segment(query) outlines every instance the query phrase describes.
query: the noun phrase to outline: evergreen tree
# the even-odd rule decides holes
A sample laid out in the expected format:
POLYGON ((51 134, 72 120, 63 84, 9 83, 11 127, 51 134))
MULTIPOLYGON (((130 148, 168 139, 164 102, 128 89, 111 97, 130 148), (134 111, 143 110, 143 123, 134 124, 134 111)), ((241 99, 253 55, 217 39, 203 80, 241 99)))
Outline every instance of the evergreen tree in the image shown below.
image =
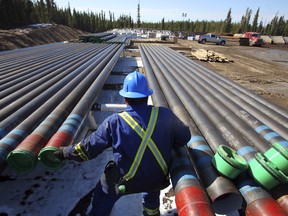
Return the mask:
POLYGON ((30 0, 26 0, 25 9, 25 23, 27 24, 31 24, 37 20, 36 13, 35 15, 35 10, 33 2, 30 0))
POLYGON ((278 25, 278 20, 279 18, 277 14, 279 13, 277 13, 270 23, 270 28, 269 35, 275 35, 277 31, 278 25))
POLYGON ((252 29, 251 30, 255 32, 256 32, 258 28, 258 24, 259 14, 260 8, 258 8, 253 20, 252 27, 252 29))
POLYGON ((285 25, 283 31, 283 36, 288 36, 288 20, 286 20, 285 25))
POLYGON ((164 30, 165 30, 165 22, 164 18, 162 18, 161 25, 161 29, 164 30))
POLYGON ((5 29, 11 27, 13 23, 11 15, 12 9, 13 8, 12 1, 10 0, 1 0, 0 3, 0 27, 5 29))
POLYGON ((277 22, 277 27, 275 33, 275 35, 283 36, 286 34, 284 33, 285 27, 285 21, 284 16, 281 16, 279 19, 278 24, 277 22))
POLYGON ((223 31, 227 33, 231 32, 232 28, 232 20, 231 11, 231 7, 228 12, 225 20, 223 24, 224 24, 223 31))
POLYGON ((140 0, 139 0, 137 10, 137 28, 141 28, 141 24, 140 13, 140 0))
MULTIPOLYGON (((73 8, 73 14, 69 2, 67 8, 58 8, 54 0, 0 0, 0 28, 6 29, 24 26, 28 24, 37 23, 45 23, 47 22, 66 25, 71 27, 90 32, 101 32, 116 28, 134 28, 134 23, 130 14, 128 15, 121 14, 117 19, 114 15, 110 10, 107 17, 103 10, 99 13, 91 12, 80 12, 73 8)), ((260 8, 257 10, 251 26, 250 22, 252 11, 251 9, 247 8, 245 13, 242 17, 241 21, 236 23, 232 23, 231 8, 230 8, 224 21, 212 21, 198 20, 194 21, 188 20, 178 21, 172 20, 165 21, 164 17, 160 22, 141 22, 142 28, 157 29, 176 31, 182 31, 198 33, 202 33, 213 32, 217 33, 221 32, 230 33, 243 33, 250 30, 259 32, 263 34, 274 35, 280 35, 287 36, 288 32, 288 22, 284 16, 278 17, 278 14, 266 25, 264 25, 262 20, 258 26, 260 8)), ((139 27, 140 19, 140 2, 139 0, 137 11, 137 27, 139 27)))
POLYGON ((35 4, 35 9, 36 15, 38 19, 39 22, 44 23, 46 22, 45 14, 46 8, 46 6, 43 0, 39 0, 41 1, 36 1, 35 4))
POLYGON ((257 29, 257 33, 258 32, 261 34, 263 34, 264 31, 263 22, 261 21, 257 29))
POLYGON ((244 33, 250 30, 250 22, 252 11, 251 9, 247 8, 246 11, 245 15, 243 15, 241 21, 241 25, 238 31, 238 33, 244 33))

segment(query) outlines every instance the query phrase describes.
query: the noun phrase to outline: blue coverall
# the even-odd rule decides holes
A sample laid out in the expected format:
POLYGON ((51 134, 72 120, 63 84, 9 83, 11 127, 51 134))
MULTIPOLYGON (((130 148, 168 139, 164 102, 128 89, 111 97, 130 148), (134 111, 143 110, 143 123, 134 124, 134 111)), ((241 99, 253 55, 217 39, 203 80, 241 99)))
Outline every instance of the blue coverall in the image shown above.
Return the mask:
MULTIPOLYGON (((79 143, 63 148, 64 152, 65 158, 80 161, 89 160, 96 157, 109 147, 113 148, 114 159, 122 175, 125 175, 129 170, 136 154, 142 139, 128 124, 119 114, 115 113, 110 116, 99 126, 97 130, 84 139, 79 143)), ((143 192, 143 205, 143 215, 159 215, 159 209, 160 203, 159 199, 160 191, 163 187, 163 183, 167 177, 167 173, 164 173, 150 149, 146 148, 136 173, 129 181, 133 193, 143 192)), ((189 129, 170 109, 163 107, 159 107, 159 112, 155 128, 151 137, 161 153, 167 165, 168 169, 171 161, 172 148, 179 148, 187 144, 191 137, 189 129)), ((89 215, 99 216, 109 215, 115 203, 122 195, 114 193, 108 194, 104 192, 103 184, 99 181, 95 189, 93 198, 92 209, 89 215)), ((129 105, 125 111, 146 131, 150 116, 152 106, 145 104, 139 105, 129 105)))

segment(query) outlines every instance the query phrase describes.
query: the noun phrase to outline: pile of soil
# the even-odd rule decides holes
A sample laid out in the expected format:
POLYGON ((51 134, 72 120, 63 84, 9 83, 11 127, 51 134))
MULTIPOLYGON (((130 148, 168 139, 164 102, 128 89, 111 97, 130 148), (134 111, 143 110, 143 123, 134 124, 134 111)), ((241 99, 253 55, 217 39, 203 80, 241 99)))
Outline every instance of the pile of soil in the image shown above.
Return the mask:
POLYGON ((23 28, 7 30, 0 30, 0 51, 9 50, 28 47, 39 45, 41 45, 58 42, 69 41, 74 40, 78 40, 79 35, 85 34, 85 32, 62 25, 48 25, 44 27, 34 28, 23 28))

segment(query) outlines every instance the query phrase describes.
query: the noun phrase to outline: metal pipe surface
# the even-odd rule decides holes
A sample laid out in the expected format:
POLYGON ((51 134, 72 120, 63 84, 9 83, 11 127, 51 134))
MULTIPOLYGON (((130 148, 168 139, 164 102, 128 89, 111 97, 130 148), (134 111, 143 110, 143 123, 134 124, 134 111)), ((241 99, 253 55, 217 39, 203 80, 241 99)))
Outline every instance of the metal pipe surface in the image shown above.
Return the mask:
POLYGON ((205 192, 202 188, 200 183, 194 170, 191 162, 188 157, 187 153, 184 148, 177 150, 175 150, 173 158, 171 162, 170 171, 171 179, 174 190, 175 196, 175 200, 179 216, 210 216, 215 215, 212 209, 208 198, 205 192))

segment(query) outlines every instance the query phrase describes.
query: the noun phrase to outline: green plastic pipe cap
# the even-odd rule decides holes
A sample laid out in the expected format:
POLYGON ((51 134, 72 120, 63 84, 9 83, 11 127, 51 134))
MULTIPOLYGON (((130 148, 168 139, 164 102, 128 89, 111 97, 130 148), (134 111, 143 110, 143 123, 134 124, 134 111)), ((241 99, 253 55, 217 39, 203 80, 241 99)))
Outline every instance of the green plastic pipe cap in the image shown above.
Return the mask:
POLYGON ((264 156, 271 162, 280 170, 286 175, 288 175, 288 150, 284 148, 281 144, 277 143, 274 143, 270 149, 264 153, 264 156))
POLYGON ((235 150, 229 147, 224 145, 220 145, 218 148, 216 153, 212 159, 212 163, 214 167, 218 170, 218 172, 226 177, 231 179, 235 179, 241 172, 249 168, 248 164, 245 159, 241 156, 237 154, 235 150))
POLYGON ((26 150, 22 150, 18 149, 20 150, 15 150, 9 153, 7 157, 7 163, 9 167, 18 172, 25 172, 32 171, 35 167, 37 163, 37 156, 32 153, 32 152, 26 150))
POLYGON ((260 153, 256 153, 253 159, 249 162, 250 168, 250 172, 253 178, 261 185, 267 189, 271 189, 281 183, 287 183, 288 179, 286 175, 279 170, 277 168, 274 164, 269 161, 260 153))
POLYGON ((43 148, 38 155, 38 158, 44 166, 50 168, 54 169, 58 169, 64 166, 66 161, 59 160, 59 159, 55 157, 54 152, 58 150, 58 148, 57 147, 49 146, 44 148, 43 148))

